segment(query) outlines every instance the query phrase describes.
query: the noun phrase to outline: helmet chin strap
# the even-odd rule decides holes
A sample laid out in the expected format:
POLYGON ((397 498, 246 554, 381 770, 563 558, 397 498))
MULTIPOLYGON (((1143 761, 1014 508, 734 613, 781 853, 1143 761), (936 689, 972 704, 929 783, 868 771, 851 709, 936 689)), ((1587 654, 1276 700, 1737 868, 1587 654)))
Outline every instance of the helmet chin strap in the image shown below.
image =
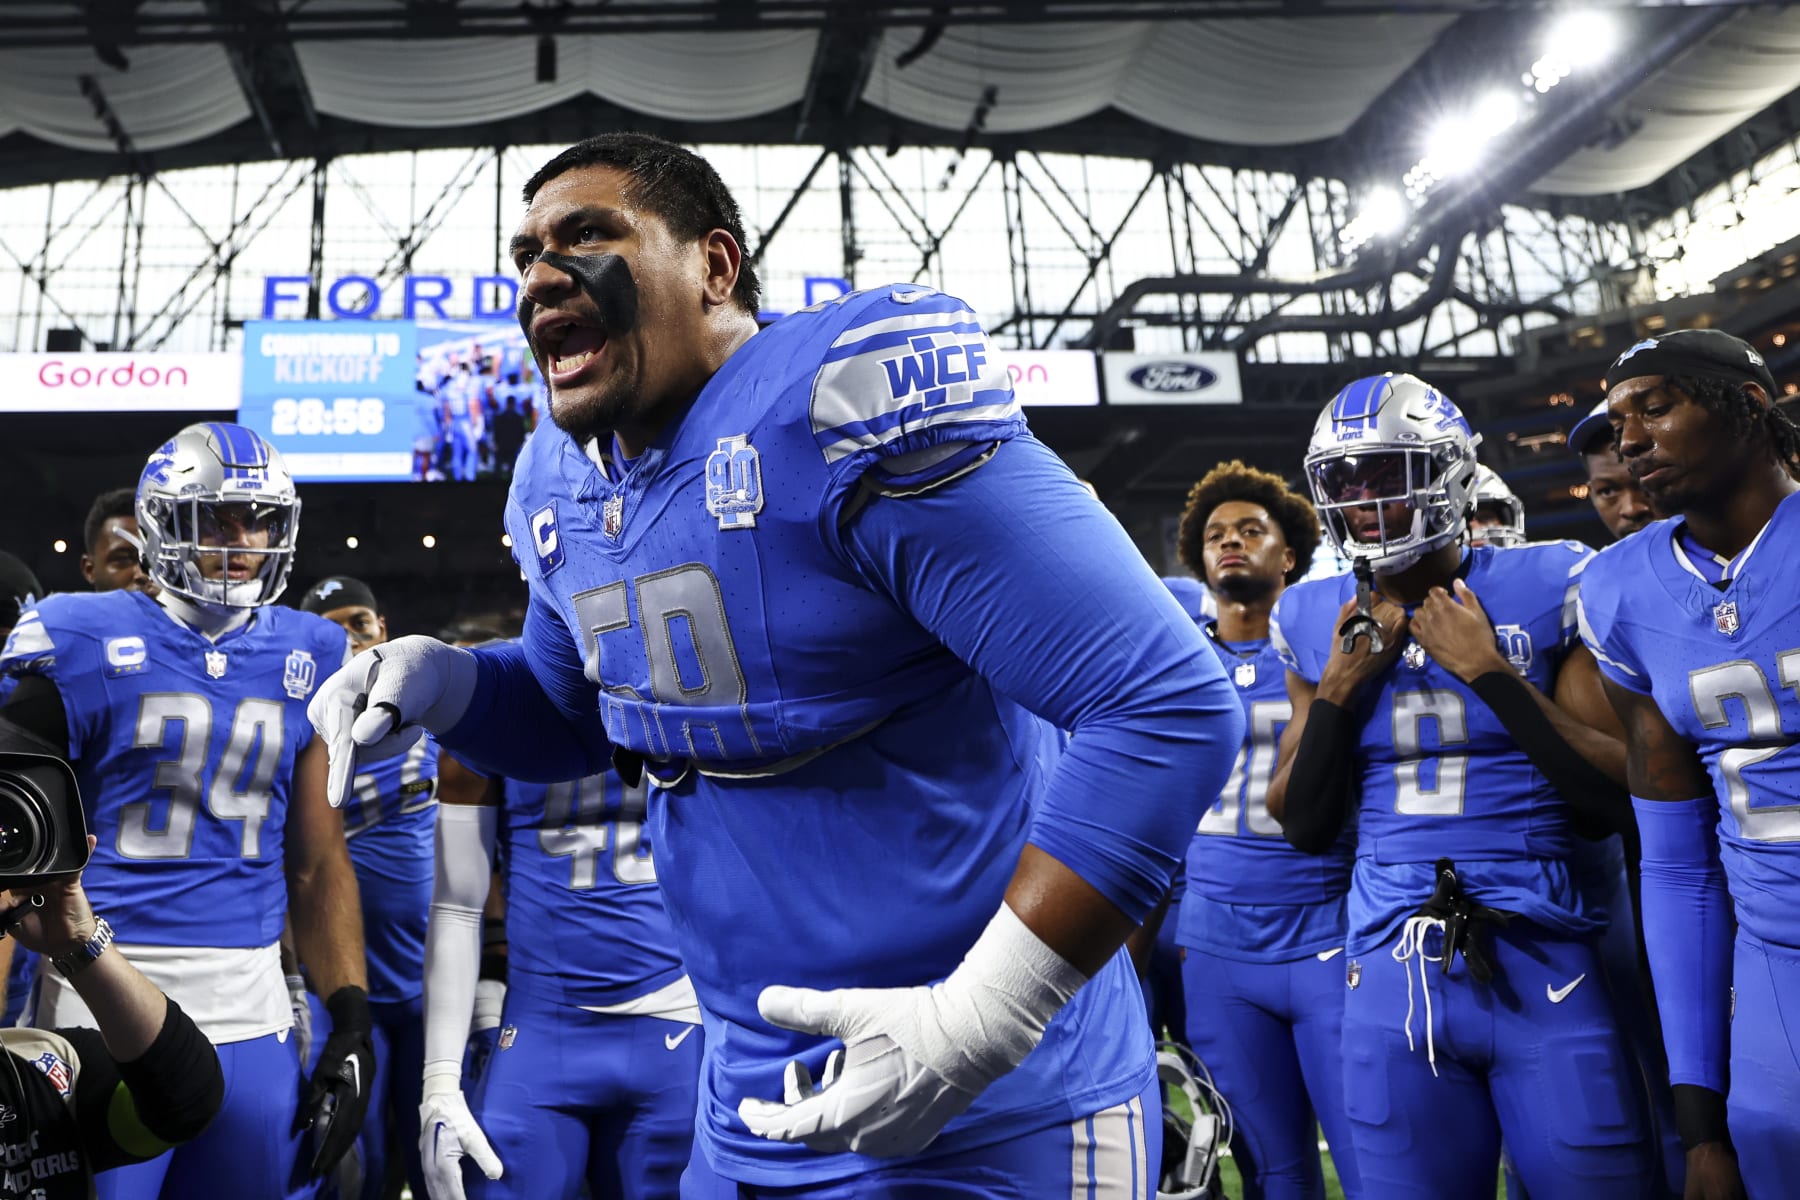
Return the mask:
POLYGON ((187 627, 213 641, 245 625, 256 610, 251 608, 235 608, 198 602, 164 587, 155 598, 175 619, 187 627))

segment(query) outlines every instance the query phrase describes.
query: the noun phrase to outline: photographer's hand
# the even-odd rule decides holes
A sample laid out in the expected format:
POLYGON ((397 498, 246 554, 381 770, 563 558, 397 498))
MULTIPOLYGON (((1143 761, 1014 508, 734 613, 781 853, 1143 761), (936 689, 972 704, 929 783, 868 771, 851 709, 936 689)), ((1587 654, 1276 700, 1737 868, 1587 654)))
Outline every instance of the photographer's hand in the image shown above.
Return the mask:
MULTIPOLYGON (((77 876, 50 883, 38 888, 13 890, 0 895, 0 925, 24 947, 46 957, 54 957, 86 943, 96 932, 96 918, 77 876), (41 900, 41 904, 34 903, 34 897, 41 900)), ((88 850, 92 852, 96 840, 91 834, 88 839, 88 850)))

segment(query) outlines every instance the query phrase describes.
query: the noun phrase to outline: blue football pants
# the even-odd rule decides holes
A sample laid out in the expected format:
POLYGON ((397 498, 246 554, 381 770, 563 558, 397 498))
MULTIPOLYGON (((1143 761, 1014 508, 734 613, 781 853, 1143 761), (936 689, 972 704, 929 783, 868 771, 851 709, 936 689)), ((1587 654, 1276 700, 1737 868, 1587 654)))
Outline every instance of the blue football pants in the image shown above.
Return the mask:
POLYGON ((595 1014, 512 986, 507 995, 500 1034, 471 1101, 472 1112, 505 1168, 501 1179, 490 1181, 465 1159, 464 1176, 468 1200, 575 1200, 585 1183, 593 1200, 675 1200, 692 1148, 703 1034, 699 1026, 657 1018, 595 1014))
MULTIPOLYGON (((1343 1027, 1345 1105, 1364 1194, 1397 1200, 1492 1195, 1502 1142, 1532 1200, 1637 1200, 1651 1193, 1652 1145, 1634 1078, 1637 1068, 1618 1026, 1595 943, 1551 937, 1521 921, 1488 937, 1497 975, 1489 986, 1474 981, 1460 954, 1446 975, 1438 962, 1395 961, 1391 953, 1398 938, 1350 963, 1343 1027)), ((1441 955, 1441 933, 1425 934, 1424 953, 1441 955)))
POLYGON ((1736 940, 1728 1113, 1728 1124, 1750 1200, 1772 1200, 1795 1195, 1800 1185, 1800 1059, 1795 1045, 1800 1036, 1800 951, 1760 941, 1740 931, 1736 940))
POLYGON ((192 1200, 197 1197, 229 1196, 234 1200, 278 1200, 313 1197, 318 1187, 310 1177, 310 1136, 291 1134, 301 1090, 300 1066, 291 1037, 272 1035, 216 1046, 225 1079, 223 1103, 217 1116, 199 1137, 150 1160, 96 1175, 98 1200, 192 1200))
POLYGON ((1254 963, 1228 959, 1189 946, 1183 966, 1189 1042, 1233 1112, 1233 1157, 1243 1176, 1243 1200, 1324 1200, 1325 1187, 1314 1118, 1324 1130, 1346 1198, 1356 1200, 1362 1193, 1343 1101, 1342 1034, 1346 964, 1341 951, 1281 963, 1254 963))
POLYGON ((855 1177, 807 1185, 772 1187, 735 1183, 718 1176, 698 1152, 681 1181, 680 1200, 1050 1200, 1154 1200, 1161 1149, 1160 1085, 1153 1082, 1140 1096, 1070 1124, 1062 1124, 961 1153, 874 1169, 855 1177))

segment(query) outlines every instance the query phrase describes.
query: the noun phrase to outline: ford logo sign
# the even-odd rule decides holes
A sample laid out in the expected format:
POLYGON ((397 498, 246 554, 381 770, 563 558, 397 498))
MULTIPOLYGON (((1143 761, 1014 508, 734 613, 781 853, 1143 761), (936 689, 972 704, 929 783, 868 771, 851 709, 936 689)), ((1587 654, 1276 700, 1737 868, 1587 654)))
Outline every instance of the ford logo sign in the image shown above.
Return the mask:
POLYGON ((1219 381, 1216 373, 1198 364, 1178 361, 1165 361, 1144 364, 1129 372, 1127 377, 1134 386, 1146 391, 1160 393, 1192 393, 1206 389, 1219 381))

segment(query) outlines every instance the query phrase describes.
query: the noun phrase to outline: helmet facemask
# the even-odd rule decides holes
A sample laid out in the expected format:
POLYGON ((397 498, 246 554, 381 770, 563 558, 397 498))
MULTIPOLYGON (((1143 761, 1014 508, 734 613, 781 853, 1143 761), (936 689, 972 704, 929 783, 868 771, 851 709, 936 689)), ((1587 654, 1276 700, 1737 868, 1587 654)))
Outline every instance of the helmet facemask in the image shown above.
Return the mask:
POLYGON ((273 603, 283 593, 294 561, 300 506, 292 479, 279 455, 251 429, 215 421, 184 428, 152 456, 139 482, 136 509, 143 555, 149 575, 162 588, 197 605, 220 611, 241 611, 273 603))
POLYGON ((1309 455, 1305 468, 1314 503, 1342 554, 1353 562, 1366 561, 1377 574, 1392 574, 1406 569, 1433 550, 1460 539, 1465 529, 1475 468, 1472 446, 1462 439, 1448 438, 1424 445, 1375 444, 1338 446, 1309 455))
POLYGON ((149 572, 158 585, 195 602, 232 609, 255 608, 272 602, 284 591, 294 555, 300 504, 297 497, 260 496, 245 498, 198 494, 172 499, 159 496, 145 496, 139 503, 140 527, 147 521, 158 527, 149 572), (243 577, 232 579, 234 565, 243 577), (246 543, 264 539, 261 546, 246 543))

